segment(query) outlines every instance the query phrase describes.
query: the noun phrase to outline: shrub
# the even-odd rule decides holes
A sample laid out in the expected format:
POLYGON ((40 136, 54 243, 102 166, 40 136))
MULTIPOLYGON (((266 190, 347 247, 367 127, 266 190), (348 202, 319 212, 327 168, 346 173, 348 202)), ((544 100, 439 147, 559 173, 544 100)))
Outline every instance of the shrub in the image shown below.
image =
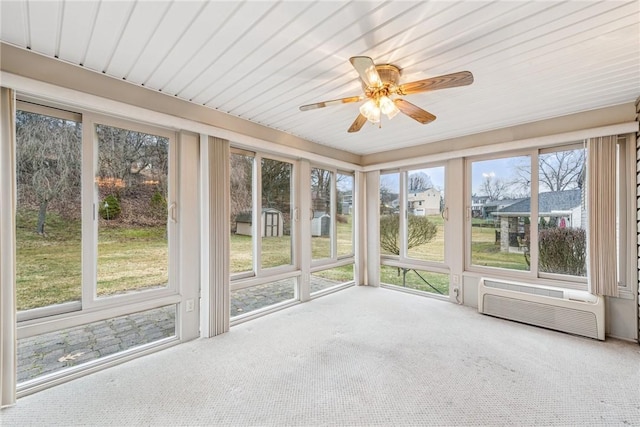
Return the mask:
POLYGON ((339 223, 348 223, 348 218, 346 215, 338 214, 336 216, 336 221, 339 223))
POLYGON ((157 191, 151 196, 150 202, 150 206, 151 214, 156 218, 162 219, 167 217, 167 203, 165 198, 161 192, 157 191))
POLYGON ((99 208, 99 214, 103 219, 110 220, 116 219, 121 213, 121 209, 120 202, 116 196, 111 194, 104 198, 99 208))
POLYGON ((540 230, 539 235, 539 271, 544 272, 582 276, 586 275, 586 230, 578 228, 549 228, 540 230))
MULTIPOLYGON (((437 233, 437 226, 425 216, 421 216, 409 215, 408 222, 407 250, 408 249, 427 243, 433 239, 437 233)), ((380 244, 382 249, 392 254, 399 255, 400 251, 399 246, 399 214, 391 214, 380 216, 380 244)))

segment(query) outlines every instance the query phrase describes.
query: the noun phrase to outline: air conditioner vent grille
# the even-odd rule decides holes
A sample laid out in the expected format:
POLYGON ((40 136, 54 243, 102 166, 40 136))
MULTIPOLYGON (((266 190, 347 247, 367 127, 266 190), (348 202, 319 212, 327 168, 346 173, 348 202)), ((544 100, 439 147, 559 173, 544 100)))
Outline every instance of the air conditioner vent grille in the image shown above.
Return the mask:
POLYGON ((489 288, 503 289, 517 292, 548 296, 555 298, 564 298, 564 292, 561 290, 557 290, 539 287, 532 286, 528 286, 520 284, 505 282, 488 280, 484 280, 484 285, 489 288))
POLYGON ((485 294, 483 302, 483 313, 494 316, 565 332, 599 339, 596 315, 592 312, 574 309, 567 307, 557 306, 490 294, 485 294))

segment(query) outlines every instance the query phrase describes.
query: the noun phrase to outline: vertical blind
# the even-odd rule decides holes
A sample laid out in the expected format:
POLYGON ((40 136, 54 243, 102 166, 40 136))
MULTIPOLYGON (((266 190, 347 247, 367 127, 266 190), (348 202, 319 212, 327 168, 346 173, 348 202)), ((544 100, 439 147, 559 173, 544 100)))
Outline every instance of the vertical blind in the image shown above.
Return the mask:
POLYGON ((589 244, 589 283, 591 293, 599 295, 618 296, 617 276, 616 271, 617 266, 616 217, 616 152, 617 136, 606 136, 589 139, 587 144, 588 180, 589 244))

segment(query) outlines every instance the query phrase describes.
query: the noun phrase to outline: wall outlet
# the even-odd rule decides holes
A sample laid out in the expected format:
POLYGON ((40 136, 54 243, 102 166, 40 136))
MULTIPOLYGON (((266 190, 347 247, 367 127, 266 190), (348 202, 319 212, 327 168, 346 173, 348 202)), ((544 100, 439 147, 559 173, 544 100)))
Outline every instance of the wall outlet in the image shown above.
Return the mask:
POLYGON ((453 284, 459 284, 460 282, 460 276, 455 274, 451 276, 453 277, 452 278, 453 284))
POLYGON ((186 300, 186 312, 190 312, 194 311, 194 299, 190 299, 186 300))

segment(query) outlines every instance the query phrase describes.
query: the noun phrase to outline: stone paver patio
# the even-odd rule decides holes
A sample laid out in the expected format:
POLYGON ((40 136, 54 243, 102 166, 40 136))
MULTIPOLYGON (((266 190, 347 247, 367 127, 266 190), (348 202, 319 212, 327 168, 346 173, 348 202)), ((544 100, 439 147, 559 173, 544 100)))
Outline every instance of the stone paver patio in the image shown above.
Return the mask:
MULTIPOLYGON (((175 306, 169 306, 92 323, 23 339, 18 340, 18 384, 62 369, 77 365, 135 347, 175 335, 175 306)), ((239 315, 294 298, 293 280, 284 280, 231 292, 231 317, 239 315)), ((313 293, 342 283, 312 276, 311 291, 313 293)))

